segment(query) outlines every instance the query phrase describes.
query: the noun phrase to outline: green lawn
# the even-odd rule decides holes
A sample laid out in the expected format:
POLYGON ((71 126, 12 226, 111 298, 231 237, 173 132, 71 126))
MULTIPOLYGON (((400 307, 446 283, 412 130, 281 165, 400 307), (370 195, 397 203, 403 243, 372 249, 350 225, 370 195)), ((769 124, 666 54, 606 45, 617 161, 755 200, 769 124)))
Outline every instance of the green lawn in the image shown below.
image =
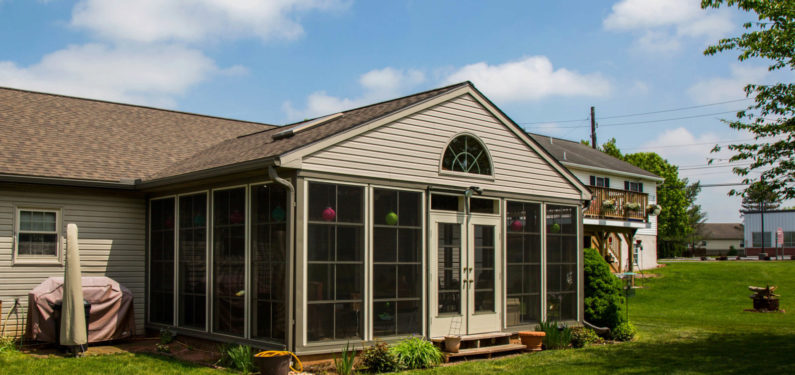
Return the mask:
MULTIPOLYGON (((676 263, 654 271, 660 278, 643 280, 644 289, 637 290, 637 295, 630 298, 630 318, 640 331, 635 342, 570 350, 549 351, 489 361, 477 361, 423 371, 407 372, 411 374, 502 374, 506 373, 577 374, 677 373, 681 374, 770 373, 795 374, 795 261, 779 262, 714 262, 676 263), (763 286, 767 283, 777 285, 782 296, 781 306, 787 313, 752 313, 743 311, 751 306, 747 285, 763 286)), ((166 374, 221 373, 217 370, 177 362, 158 356, 125 354, 101 357, 60 359, 33 359, 17 353, 0 353, 0 374, 124 374, 157 373, 166 374)))
POLYGON ((693 374, 702 373, 717 374, 736 373, 795 374, 795 271, 795 261, 781 262, 718 262, 676 263, 654 271, 660 278, 643 280, 644 289, 637 290, 636 296, 630 298, 630 319, 638 328, 639 334, 635 342, 573 350, 549 351, 492 361, 479 361, 425 371, 409 372, 419 374, 487 374, 491 373, 592 374, 596 373, 615 374, 666 373, 693 374), (765 286, 766 282, 777 286, 782 297, 781 306, 787 313, 755 313, 742 311, 752 306, 747 285, 765 286))

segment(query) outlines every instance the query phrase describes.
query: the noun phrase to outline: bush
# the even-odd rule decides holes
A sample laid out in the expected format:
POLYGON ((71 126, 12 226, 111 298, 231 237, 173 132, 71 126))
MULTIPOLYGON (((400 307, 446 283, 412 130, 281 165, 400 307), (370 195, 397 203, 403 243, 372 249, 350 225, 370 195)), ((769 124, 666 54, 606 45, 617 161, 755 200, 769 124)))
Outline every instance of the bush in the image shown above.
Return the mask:
POLYGON ((636 333, 636 330, 633 324, 629 322, 626 322, 621 324, 611 331, 611 336, 614 340, 621 341, 631 341, 634 337, 636 333))
POLYGON ((568 348, 571 344, 572 338, 571 329, 564 325, 563 324, 560 328, 557 322, 553 321, 549 322, 541 322, 536 328, 536 330, 545 332, 545 337, 543 338, 543 342, 545 349, 561 349, 568 348))
POLYGON ((584 260, 585 288, 585 320, 594 325, 613 329, 626 320, 621 312, 623 303, 622 286, 620 279, 613 275, 608 264, 595 249, 585 249, 584 260))
POLYGON ((389 350, 397 357, 399 365, 404 369, 417 369, 434 367, 442 362, 443 358, 442 352, 430 342, 421 337, 412 337, 399 342, 389 350))
POLYGON ((18 349, 17 344, 18 342, 16 338, 9 336, 0 336, 0 353, 7 352, 17 351, 18 349))
POLYGON ((361 364, 368 372, 375 373, 385 373, 397 371, 400 367, 398 360, 395 354, 390 351, 388 345, 382 342, 378 342, 372 346, 365 349, 360 356, 361 364))
POLYGON ((590 345, 590 344, 602 342, 602 339, 592 329, 585 327, 572 327, 571 330, 571 343, 573 348, 581 348, 590 345))
POLYGON ((738 255, 738 251, 736 249, 733 245, 731 245, 728 252, 727 251, 727 256, 736 256, 738 255))

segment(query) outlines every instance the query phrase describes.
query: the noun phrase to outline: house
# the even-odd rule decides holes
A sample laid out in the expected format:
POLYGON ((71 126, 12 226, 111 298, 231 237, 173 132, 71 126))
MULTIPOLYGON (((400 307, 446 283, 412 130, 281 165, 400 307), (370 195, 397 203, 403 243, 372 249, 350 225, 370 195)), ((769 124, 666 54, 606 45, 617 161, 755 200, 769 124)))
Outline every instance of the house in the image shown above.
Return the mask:
POLYGON ((727 255, 733 248, 735 251, 735 255, 745 255, 744 240, 744 228, 742 223, 705 223, 701 225, 700 231, 702 238, 698 247, 704 249, 704 252, 695 254, 697 256, 720 256, 727 255))
MULTIPOLYGON (((47 277, 63 274, 65 224, 75 223, 79 226, 82 269, 85 275, 109 275, 134 293, 137 330, 169 328, 183 334, 310 354, 337 351, 344 342, 367 343, 377 339, 389 341, 410 335, 441 337, 460 325, 459 334, 510 332, 533 327, 540 320, 576 323, 583 319, 582 253, 583 211, 592 196, 589 188, 469 83, 465 82, 285 126, 247 122, 144 107, 3 88, 0 92, 0 273, 0 297, 6 310, 18 300, 24 318, 27 292, 47 277)), ((7 332, 17 333, 13 315, 7 332)))
POLYGON ((610 262, 612 270, 617 273, 641 269, 649 269, 657 267, 657 215, 659 211, 656 194, 658 185, 663 183, 664 179, 652 173, 582 143, 536 134, 530 134, 534 139, 577 177, 582 183, 587 185, 593 194, 593 199, 586 207, 583 220, 584 228, 583 240, 584 246, 599 249, 603 256, 610 262))
POLYGON ((766 253, 771 257, 777 255, 787 255, 791 256, 795 255, 795 209, 782 209, 780 210, 752 211, 743 213, 744 239, 746 250, 746 256, 756 256, 762 253, 766 253), (783 233, 783 241, 779 242, 776 233, 779 227, 783 233))

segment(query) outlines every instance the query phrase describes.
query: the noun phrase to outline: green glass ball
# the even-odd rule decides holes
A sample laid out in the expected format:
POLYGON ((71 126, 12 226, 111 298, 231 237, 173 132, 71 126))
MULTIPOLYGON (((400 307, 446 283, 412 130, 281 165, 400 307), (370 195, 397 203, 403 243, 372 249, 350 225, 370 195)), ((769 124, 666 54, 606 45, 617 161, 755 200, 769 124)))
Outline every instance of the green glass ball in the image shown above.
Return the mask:
POLYGON ((398 222, 398 215, 394 212, 390 212, 385 216, 385 220, 386 224, 391 225, 396 225, 398 222))

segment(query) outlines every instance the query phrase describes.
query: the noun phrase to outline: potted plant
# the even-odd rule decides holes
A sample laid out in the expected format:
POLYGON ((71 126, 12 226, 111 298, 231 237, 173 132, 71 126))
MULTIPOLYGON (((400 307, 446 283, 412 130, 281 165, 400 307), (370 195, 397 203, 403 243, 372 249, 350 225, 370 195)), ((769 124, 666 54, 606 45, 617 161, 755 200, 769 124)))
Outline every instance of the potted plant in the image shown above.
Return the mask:
POLYGON ((541 351, 542 349, 543 338, 546 336, 546 333, 542 331, 520 331, 519 335, 522 344, 526 346, 525 351, 541 351))
POLYGON ((615 200, 610 199, 606 199, 602 201, 602 207, 605 209, 612 210, 616 208, 616 205, 615 200))
POLYGON ((447 335, 449 336, 445 336, 444 341, 445 347, 445 351, 452 353, 458 353, 460 348, 461 338, 460 336, 454 335, 447 335))
POLYGON ((647 207, 647 211, 649 215, 656 216, 660 214, 661 210, 661 206, 657 204, 649 204, 647 207))
POLYGON ((627 202, 629 203, 625 203, 624 208, 629 211, 638 211, 642 208, 641 207, 640 203, 634 202, 627 202))

